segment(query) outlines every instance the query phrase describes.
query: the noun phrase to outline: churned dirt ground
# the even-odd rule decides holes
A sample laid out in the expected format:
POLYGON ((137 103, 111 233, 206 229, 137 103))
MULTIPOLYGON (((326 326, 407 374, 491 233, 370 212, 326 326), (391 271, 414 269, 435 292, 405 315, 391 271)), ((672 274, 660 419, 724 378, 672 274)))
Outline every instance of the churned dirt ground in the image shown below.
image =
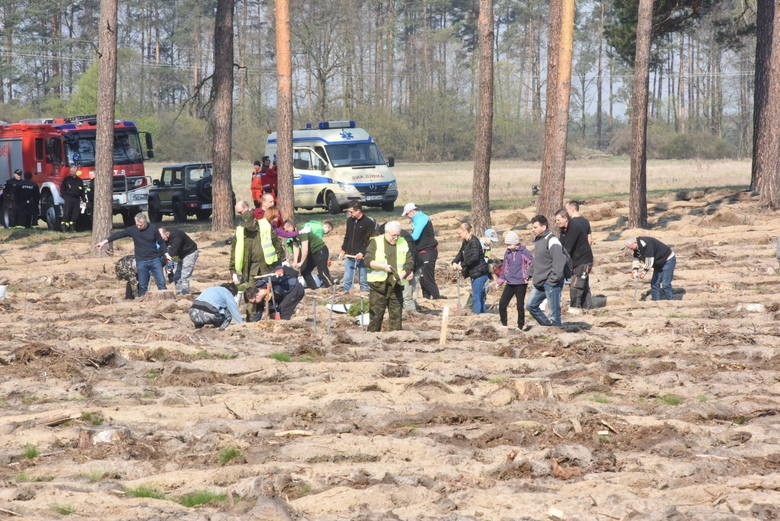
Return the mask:
MULTIPOLYGON (((328 315, 326 290, 308 292, 293 321, 231 325, 226 331, 193 328, 186 314, 191 300, 153 293, 141 301, 123 301, 123 284, 114 277, 114 261, 132 249, 130 240, 118 241, 113 259, 90 256, 90 235, 2 230, 0 276, 10 286, 0 312, 0 519, 201 520, 695 520, 780 519, 780 278, 773 239, 780 231, 780 215, 760 210, 754 198, 743 192, 717 190, 668 195, 651 201, 651 234, 672 245, 679 257, 674 284, 681 300, 659 303, 642 300, 647 284, 628 283, 629 257, 621 252, 627 212, 625 201, 591 201, 582 209, 594 228, 596 264, 592 282, 594 293, 606 296, 606 306, 582 315, 564 313, 564 331, 534 327, 528 332, 500 328, 496 312, 475 316, 456 314, 457 283, 446 265, 458 249, 454 230, 464 212, 433 214, 441 241, 440 281, 448 301, 419 301, 424 313, 406 318, 403 331, 367 335, 346 315, 328 315), (553 396, 541 399, 519 391, 529 382, 549 386, 553 396), (447 344, 439 344, 442 305, 451 305, 447 344)), ((192 231, 202 250, 193 285, 195 291, 226 280, 229 249, 220 233, 192 231)), ((527 223, 533 208, 495 212, 492 219, 501 233, 516 227, 528 241, 527 223)), ((332 252, 338 249, 341 222, 329 240, 332 252)), ((337 298, 357 301, 357 294, 337 298)))

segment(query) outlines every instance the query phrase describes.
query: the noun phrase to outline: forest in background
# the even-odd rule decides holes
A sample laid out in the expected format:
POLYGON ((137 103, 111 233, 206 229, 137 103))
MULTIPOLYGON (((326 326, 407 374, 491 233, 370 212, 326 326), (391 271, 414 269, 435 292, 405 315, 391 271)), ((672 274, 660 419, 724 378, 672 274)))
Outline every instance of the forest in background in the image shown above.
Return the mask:
MULTIPOLYGON (((292 8, 295 126, 327 119, 355 119, 378 139, 385 154, 409 161, 467 160, 472 156, 477 91, 476 34, 477 1, 469 0, 346 0, 337 2, 295 2, 292 8)), ((755 6, 750 1, 701 1, 699 15, 654 42, 650 86, 648 155, 652 158, 713 158, 750 156, 752 135, 755 6)), ((207 159, 212 72, 215 0, 127 0, 119 3, 119 57, 116 114, 154 133, 159 160, 207 159)), ((2 5, 2 52, 0 56, 0 121, 92 113, 96 112, 98 0, 3 0, 2 5)), ((627 153, 630 145, 628 118, 631 78, 626 30, 637 22, 625 14, 636 10, 636 0, 578 1, 567 153, 572 157, 627 153)), ((493 152, 494 158, 540 159, 543 145, 548 3, 536 0, 496 0, 494 15, 495 106, 493 152)), ((234 93, 233 158, 250 160, 262 155, 266 131, 274 127, 276 90, 273 1, 236 0, 234 21, 236 76, 234 93)))

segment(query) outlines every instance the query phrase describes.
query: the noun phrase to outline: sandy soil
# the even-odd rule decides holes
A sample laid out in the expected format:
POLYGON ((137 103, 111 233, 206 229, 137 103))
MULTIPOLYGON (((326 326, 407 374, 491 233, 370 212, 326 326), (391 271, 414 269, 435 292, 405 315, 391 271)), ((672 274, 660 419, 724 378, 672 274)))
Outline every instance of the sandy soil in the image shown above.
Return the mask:
MULTIPOLYGON (((497 313, 474 316, 454 314, 457 286, 445 265, 458 248, 453 228, 465 214, 450 212, 433 215, 442 242, 440 281, 448 301, 419 301, 425 312, 406 318, 403 331, 367 335, 348 316, 327 314, 328 291, 309 292, 293 321, 231 325, 226 331, 193 329, 185 313, 191 301, 153 292, 142 301, 123 301, 123 285, 115 278, 113 262, 132 248, 130 241, 119 241, 113 259, 90 256, 90 236, 4 230, 0 236, 0 277, 9 280, 8 296, 0 304, 0 519, 189 520, 623 520, 697 520, 776 519, 780 517, 780 291, 773 238, 780 230, 780 215, 759 210, 750 194, 727 191, 695 192, 689 201, 670 195, 651 202, 651 233, 673 246, 679 257, 674 285, 682 300, 660 303, 642 300, 647 285, 628 283, 629 258, 620 252, 628 209, 622 201, 595 202, 582 209, 593 224, 597 265, 592 282, 594 293, 606 296, 607 306, 582 315, 565 314, 565 331, 533 327, 528 333, 499 327, 497 313), (548 379, 554 396, 531 400, 516 390, 526 377, 548 379), (446 346, 439 343, 442 302, 453 308, 446 346), (189 508, 182 499, 206 491, 212 501, 189 508)), ((226 279, 229 250, 220 234, 203 231, 193 233, 202 250, 193 286, 197 291, 226 279)), ((497 229, 525 228, 532 208, 493 213, 497 229)), ((332 252, 340 238, 330 237, 332 252)))

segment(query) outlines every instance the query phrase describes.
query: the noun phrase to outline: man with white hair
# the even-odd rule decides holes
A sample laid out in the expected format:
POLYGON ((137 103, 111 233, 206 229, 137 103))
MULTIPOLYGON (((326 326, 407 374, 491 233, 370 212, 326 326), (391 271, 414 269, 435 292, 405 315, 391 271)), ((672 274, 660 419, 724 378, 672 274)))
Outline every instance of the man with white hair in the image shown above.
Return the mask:
POLYGON ((385 310, 388 309, 389 319, 388 330, 400 330, 402 326, 403 287, 414 277, 414 267, 413 260, 408 243, 401 235, 401 224, 397 221, 389 221, 384 228, 384 234, 370 239, 364 260, 366 265, 369 269, 367 279, 369 286, 369 320, 368 331, 376 332, 381 331, 385 310))
POLYGON ((135 224, 113 234, 96 244, 96 248, 101 249, 111 242, 124 237, 131 237, 133 241, 139 289, 138 296, 142 296, 148 291, 150 276, 154 278, 157 285, 158 290, 166 290, 166 285, 162 265, 162 258, 165 252, 164 243, 160 237, 157 225, 150 223, 148 217, 145 213, 141 212, 134 217, 135 224))

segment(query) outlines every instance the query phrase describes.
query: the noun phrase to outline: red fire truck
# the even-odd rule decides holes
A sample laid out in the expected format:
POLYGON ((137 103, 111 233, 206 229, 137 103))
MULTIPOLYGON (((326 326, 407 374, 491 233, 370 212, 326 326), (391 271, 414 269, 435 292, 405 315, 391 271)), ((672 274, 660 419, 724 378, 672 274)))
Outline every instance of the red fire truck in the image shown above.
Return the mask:
MULTIPOLYGON (((65 118, 24 120, 17 123, 0 123, 0 186, 4 185, 11 177, 13 170, 20 169, 33 174, 32 180, 41 188, 40 218, 45 220, 50 229, 59 229, 64 202, 60 190, 62 181, 74 168, 78 177, 82 179, 88 192, 88 202, 78 223, 80 228, 88 227, 91 222, 96 144, 96 115, 65 118)), ((149 180, 144 171, 144 156, 140 136, 145 135, 146 158, 153 158, 153 144, 151 134, 139 131, 132 121, 117 120, 114 124, 113 162, 114 166, 113 189, 113 214, 121 214, 126 225, 133 225, 135 213, 147 210, 149 180)))

